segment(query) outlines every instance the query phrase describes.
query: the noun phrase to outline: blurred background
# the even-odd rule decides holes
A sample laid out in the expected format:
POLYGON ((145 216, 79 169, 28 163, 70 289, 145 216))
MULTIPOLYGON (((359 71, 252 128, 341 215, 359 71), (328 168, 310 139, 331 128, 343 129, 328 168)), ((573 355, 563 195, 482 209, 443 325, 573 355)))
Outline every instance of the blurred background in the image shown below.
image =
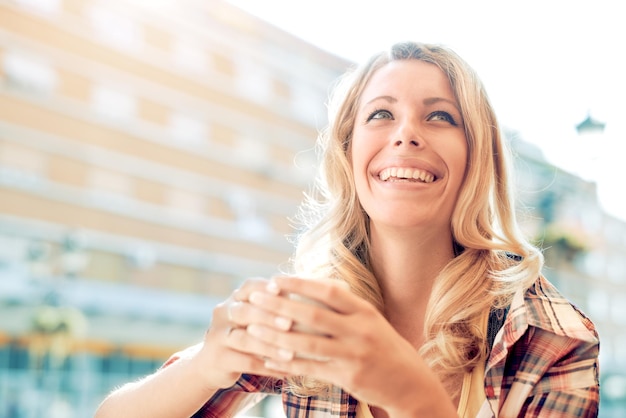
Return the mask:
MULTIPOLYGON (((332 84, 353 62, 353 57, 326 48, 232 3, 218 0, 0 0, 0 418, 52 417, 73 418, 92 416, 99 402, 116 386, 155 371, 172 353, 200 340, 210 320, 212 308, 249 276, 273 276, 287 262, 292 252, 290 220, 311 183, 316 164, 314 145, 316 135, 326 124, 325 104, 332 84)), ((610 210, 598 199, 599 180, 546 156, 541 134, 505 120, 505 131, 516 156, 520 216, 526 233, 546 251, 546 276, 596 323, 601 336, 602 417, 626 417, 626 213, 610 210)), ((606 119, 581 111, 571 121, 572 141, 602 143, 610 132, 606 119)), ((255 416, 280 417, 280 406, 273 398, 248 413, 255 416)), ((611 192, 623 199, 623 185, 611 192)))

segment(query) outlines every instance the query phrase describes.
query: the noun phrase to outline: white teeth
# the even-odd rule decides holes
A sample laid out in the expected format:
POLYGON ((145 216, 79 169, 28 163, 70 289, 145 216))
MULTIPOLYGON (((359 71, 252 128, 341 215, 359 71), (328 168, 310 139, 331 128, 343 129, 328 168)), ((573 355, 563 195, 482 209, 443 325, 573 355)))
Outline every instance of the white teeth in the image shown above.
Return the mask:
POLYGON ((379 176, 381 180, 386 181, 391 178, 398 179, 410 179, 419 180, 425 183, 430 183, 435 180, 435 176, 427 171, 417 169, 409 168, 394 167, 390 167, 385 169, 380 172, 379 176))

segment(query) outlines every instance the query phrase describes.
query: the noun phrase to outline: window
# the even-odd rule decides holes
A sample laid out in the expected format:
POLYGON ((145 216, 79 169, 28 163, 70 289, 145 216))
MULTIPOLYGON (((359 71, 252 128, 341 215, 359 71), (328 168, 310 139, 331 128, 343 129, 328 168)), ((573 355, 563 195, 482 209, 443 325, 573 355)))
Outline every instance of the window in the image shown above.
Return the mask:
POLYGON ((202 215, 205 210, 205 201, 201 195, 181 190, 173 189, 168 192, 168 200, 170 207, 177 211, 181 211, 198 215, 202 215))
POLYGON ((626 294, 618 294, 614 295, 611 301, 610 307, 613 321, 617 324, 622 325, 626 325, 626 294))
POLYGON ((37 151, 28 148, 6 143, 0 143, 0 182, 21 186, 20 187, 38 185, 45 176, 47 167, 47 160, 44 155, 37 151))
POLYGON ((614 255, 608 258, 607 267, 607 275, 610 280, 615 283, 626 283, 626 259, 624 259, 623 255, 614 254, 614 255))
POLYGON ((24 53, 11 52, 7 52, 3 61, 3 68, 8 84, 13 87, 32 93, 44 94, 48 94, 52 92, 56 89, 58 83, 57 74, 53 67, 40 57, 35 56, 24 53))
POLYGON ((142 43, 140 34, 140 30, 136 23, 127 16, 121 15, 111 10, 108 10, 94 5, 87 14, 96 34, 102 41, 116 48, 126 50, 134 51, 139 49, 142 43))
POLYGON ((231 209, 236 215, 237 228, 242 238, 254 241, 262 241, 267 238, 271 231, 271 228, 267 221, 258 215, 256 204, 254 200, 249 194, 242 190, 235 190, 228 195, 228 199, 231 209))
POLYGON ((98 192, 115 195, 128 196, 132 194, 133 190, 131 180, 125 175, 104 169, 93 167, 89 176, 89 185, 98 192))
POLYGON ((96 205, 106 208, 115 212, 124 212, 128 211, 132 202, 128 199, 133 192, 133 184, 131 179, 123 174, 94 167, 89 174, 88 185, 93 188, 91 195, 93 200, 96 205))
POLYGON ((293 108, 296 117, 305 123, 307 123, 313 126, 322 126, 326 118, 324 111, 325 98, 323 98, 318 90, 310 86, 305 85, 301 82, 296 82, 293 86, 293 108))
POLYGON ((137 103, 135 98, 124 92, 118 89, 114 89, 103 85, 97 85, 93 87, 92 96, 92 105, 97 114, 108 119, 119 121, 127 121, 132 119, 136 116, 137 110, 137 103))
POLYGON ((172 138, 179 143, 197 145, 205 142, 208 136, 208 128, 205 123, 198 119, 190 116, 178 113, 173 113, 169 119, 169 132, 172 138))
POLYGON ((261 138, 245 137, 241 137, 236 139, 235 148, 235 152, 237 156, 237 160, 244 165, 244 168, 252 170, 261 171, 271 162, 270 153, 267 145, 261 138))
POLYGON ((589 275, 594 277, 601 278, 605 275, 606 268, 607 258, 603 252, 599 251, 593 251, 585 254, 582 263, 583 268, 589 275))
POLYGON ((599 289, 590 289, 587 298, 587 306, 589 310, 589 315, 596 320, 606 320, 609 316, 609 310, 610 302, 608 293, 606 291, 599 289))
POLYGON ((32 12, 44 15, 52 15, 59 12, 61 4, 61 0, 14 0, 18 5, 32 12))
POLYGON ((206 72, 207 68, 207 55, 202 46, 191 39, 187 39, 179 38, 177 42, 175 43, 173 52, 174 56, 174 62, 182 69, 190 71, 197 74, 202 74, 206 72))
POLYGON ((262 63, 252 62, 250 59, 242 60, 237 63, 237 88, 240 94, 248 99, 258 103, 263 103, 268 101, 272 96, 272 91, 273 87, 269 76, 262 63))

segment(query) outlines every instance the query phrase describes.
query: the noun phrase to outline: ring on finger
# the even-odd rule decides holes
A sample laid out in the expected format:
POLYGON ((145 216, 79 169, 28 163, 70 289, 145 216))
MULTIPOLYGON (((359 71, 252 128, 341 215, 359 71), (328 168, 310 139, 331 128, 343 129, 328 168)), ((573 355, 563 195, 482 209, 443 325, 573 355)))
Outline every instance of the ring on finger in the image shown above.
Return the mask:
POLYGON ((231 326, 229 326, 226 330, 226 337, 229 337, 231 333, 235 330, 235 327, 231 326))

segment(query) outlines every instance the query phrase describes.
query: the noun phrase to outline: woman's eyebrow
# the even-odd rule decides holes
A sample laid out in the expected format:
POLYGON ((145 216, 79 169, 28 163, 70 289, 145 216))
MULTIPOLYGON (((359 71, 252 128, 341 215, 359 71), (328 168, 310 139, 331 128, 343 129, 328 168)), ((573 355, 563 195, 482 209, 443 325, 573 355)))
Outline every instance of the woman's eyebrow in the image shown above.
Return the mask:
POLYGON ((449 99, 441 97, 433 97, 431 98, 427 98, 423 100, 424 105, 432 105, 441 102, 445 102, 450 104, 454 106, 457 110, 457 111, 461 112, 460 108, 457 102, 454 100, 449 99))
POLYGON ((383 96, 378 96, 372 99, 365 103, 365 105, 367 105, 373 102, 380 100, 384 100, 390 103, 394 103, 398 101, 395 97, 386 95, 381 95, 383 96))

